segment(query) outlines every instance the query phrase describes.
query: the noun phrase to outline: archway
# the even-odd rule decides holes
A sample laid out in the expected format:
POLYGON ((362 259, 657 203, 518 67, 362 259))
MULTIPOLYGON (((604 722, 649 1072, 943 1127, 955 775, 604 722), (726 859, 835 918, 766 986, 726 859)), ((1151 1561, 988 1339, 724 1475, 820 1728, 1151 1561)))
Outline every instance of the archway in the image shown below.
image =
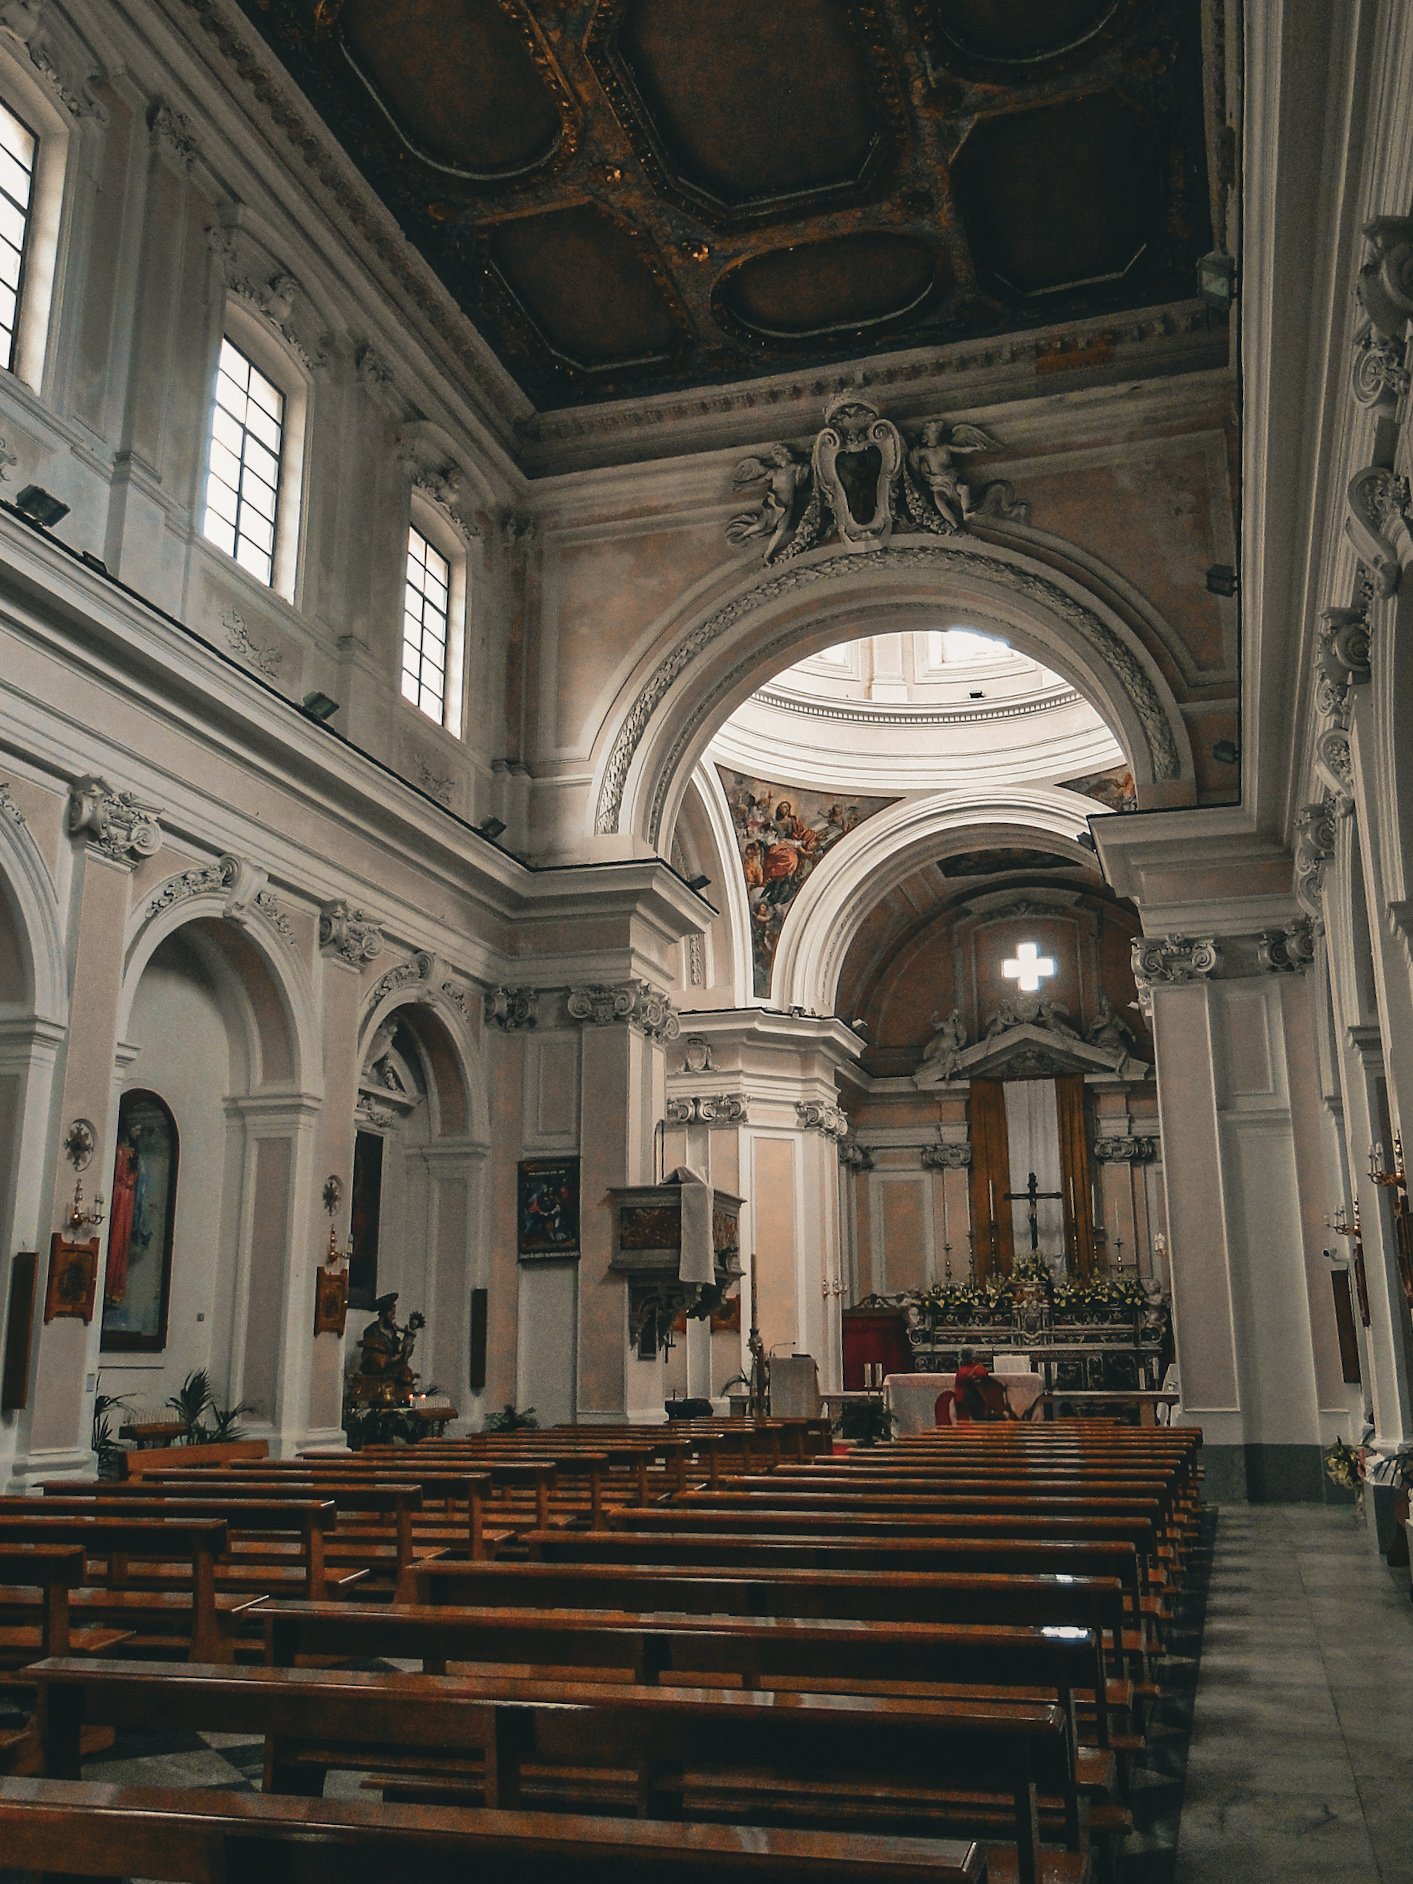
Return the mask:
POLYGON ((947 541, 905 539, 872 556, 816 550, 780 571, 751 570, 726 592, 694 604, 666 627, 622 691, 599 748, 595 779, 595 828, 601 833, 629 833, 657 849, 669 838, 687 779, 718 728, 766 679, 808 654, 858 635, 929 629, 952 619, 1003 637, 1063 676, 1097 707, 1127 753, 1141 807, 1194 802, 1192 753, 1180 712, 1153 656, 1130 622, 1071 570, 1050 566, 1020 549, 967 536, 947 541))

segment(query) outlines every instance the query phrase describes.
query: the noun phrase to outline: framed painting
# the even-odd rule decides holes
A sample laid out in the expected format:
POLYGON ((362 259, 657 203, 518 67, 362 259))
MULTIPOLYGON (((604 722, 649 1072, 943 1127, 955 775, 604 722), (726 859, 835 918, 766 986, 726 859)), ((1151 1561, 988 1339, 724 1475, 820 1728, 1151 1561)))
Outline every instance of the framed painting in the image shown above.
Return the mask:
POLYGON ((161 1352, 166 1346, 180 1146, 172 1111, 156 1093, 134 1088, 121 1097, 110 1206, 108 1251, 103 1287, 102 1350, 120 1352, 161 1352))
POLYGON ((314 1334, 331 1333, 342 1336, 345 1330, 348 1301, 348 1271, 342 1267, 332 1268, 325 1265, 316 1270, 314 1334))
POLYGON ((552 1258, 578 1255, 580 1235, 579 1159, 562 1157, 523 1161, 518 1165, 517 1221, 518 1225, 518 1254, 523 1258, 552 1258))
POLYGON ((45 1325, 57 1318, 78 1318, 89 1324, 92 1319, 95 1300, 99 1242, 96 1237, 85 1243, 68 1243, 59 1232, 52 1236, 44 1315, 45 1325))

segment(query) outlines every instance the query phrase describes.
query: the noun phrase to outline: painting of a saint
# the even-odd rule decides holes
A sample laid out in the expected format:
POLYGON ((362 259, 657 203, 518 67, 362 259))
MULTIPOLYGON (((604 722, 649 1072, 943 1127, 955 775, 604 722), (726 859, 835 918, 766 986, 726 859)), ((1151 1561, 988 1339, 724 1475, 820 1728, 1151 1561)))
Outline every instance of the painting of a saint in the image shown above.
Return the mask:
POLYGON ((179 1141, 171 1112, 156 1094, 134 1089, 121 1097, 109 1216, 108 1251, 103 1283, 103 1347, 108 1350, 160 1351, 166 1343, 179 1141))
POLYGON ((518 1253, 522 1256, 561 1256, 577 1254, 579 1246, 579 1162, 577 1158, 522 1161, 519 1166, 518 1205, 518 1253))
POLYGON ((832 846, 867 819, 898 800, 892 797, 842 798, 751 778, 719 767, 736 834, 750 910, 755 994, 768 996, 775 952, 785 917, 799 890, 832 846))

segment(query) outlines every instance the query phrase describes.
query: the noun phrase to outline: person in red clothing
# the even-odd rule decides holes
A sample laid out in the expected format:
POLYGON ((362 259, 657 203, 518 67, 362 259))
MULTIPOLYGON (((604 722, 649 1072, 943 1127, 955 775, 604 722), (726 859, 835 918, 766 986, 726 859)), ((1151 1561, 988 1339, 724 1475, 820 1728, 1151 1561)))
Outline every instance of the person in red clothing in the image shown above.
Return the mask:
POLYGON ((987 1419, 989 1415, 982 1384, 991 1378, 989 1366, 977 1359, 975 1351, 969 1348, 962 1348, 954 1378, 954 1419, 981 1421, 987 1419))

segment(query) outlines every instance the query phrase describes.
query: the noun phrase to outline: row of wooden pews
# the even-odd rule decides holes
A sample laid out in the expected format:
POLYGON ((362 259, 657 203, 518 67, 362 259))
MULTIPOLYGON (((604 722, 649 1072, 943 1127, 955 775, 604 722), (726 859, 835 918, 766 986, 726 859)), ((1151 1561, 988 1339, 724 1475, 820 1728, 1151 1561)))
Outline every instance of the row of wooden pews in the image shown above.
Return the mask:
POLYGON ((40 1697, 41 1772, 0 1782, 0 1825, 15 1863, 91 1870, 84 1853, 112 1853, 114 1874, 206 1878, 272 1857, 299 1880, 404 1864, 436 1877, 475 1850, 548 1877, 693 1871, 869 1879, 986 1878, 1052 1884, 1112 1875, 1126 1825, 1125 1764, 1142 1751, 1166 1618, 1198 1521, 1198 1433, 1071 1423, 963 1428, 837 1456, 820 1422, 722 1423, 655 1429, 563 1429, 290 1461, 157 1459, 125 1487, 54 1485, 52 1509, 78 1525, 224 1523, 215 1591, 270 1586, 224 1633, 227 1653, 158 1669, 130 1655, 51 1656, 26 1670, 40 1697), (78 1779, 85 1731, 160 1728, 259 1734, 266 1742, 265 1795, 99 1789, 78 1779), (355 1772, 382 1802, 322 1799, 332 1769, 355 1772), (421 1671, 377 1676, 348 1666, 389 1658, 421 1671), (261 1665, 234 1661, 259 1625, 261 1665))

